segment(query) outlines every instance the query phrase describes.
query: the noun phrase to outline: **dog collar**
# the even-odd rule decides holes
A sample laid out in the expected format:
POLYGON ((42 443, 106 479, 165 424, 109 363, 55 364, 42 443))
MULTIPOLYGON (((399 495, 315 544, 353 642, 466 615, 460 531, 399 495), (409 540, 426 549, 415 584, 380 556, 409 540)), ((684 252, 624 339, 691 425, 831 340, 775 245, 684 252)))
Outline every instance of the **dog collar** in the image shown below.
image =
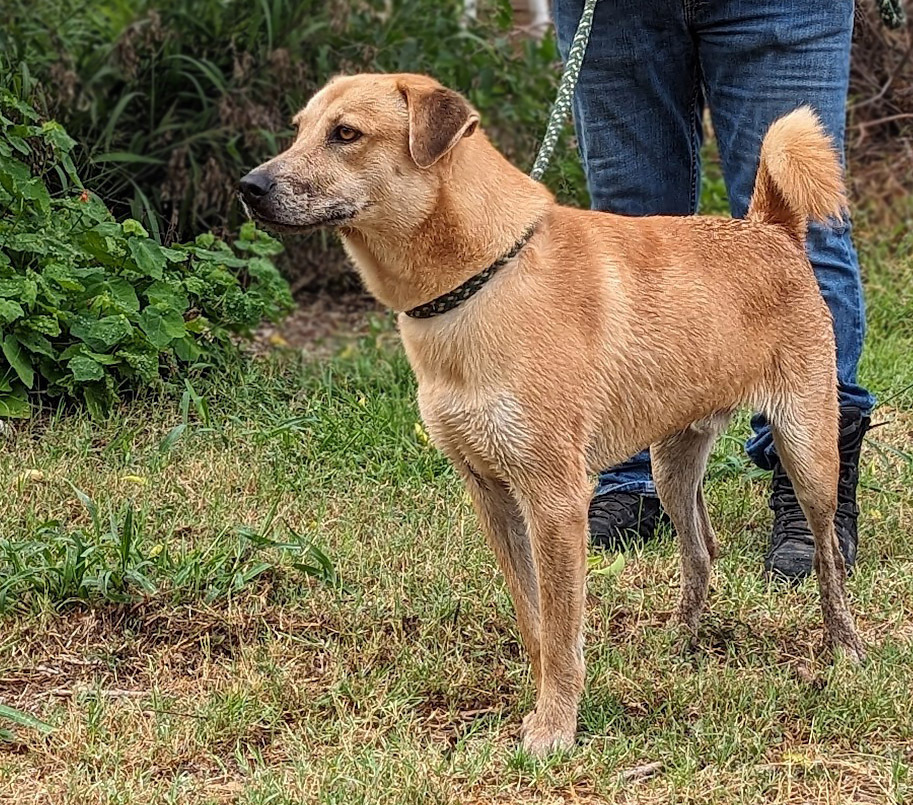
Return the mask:
POLYGON ((502 267, 516 256, 530 240, 538 227, 540 221, 535 221, 525 232, 509 251, 479 273, 470 278, 455 289, 438 297, 426 303, 405 311, 406 316, 419 319, 430 318, 445 313, 457 307, 477 293, 496 273, 502 267))

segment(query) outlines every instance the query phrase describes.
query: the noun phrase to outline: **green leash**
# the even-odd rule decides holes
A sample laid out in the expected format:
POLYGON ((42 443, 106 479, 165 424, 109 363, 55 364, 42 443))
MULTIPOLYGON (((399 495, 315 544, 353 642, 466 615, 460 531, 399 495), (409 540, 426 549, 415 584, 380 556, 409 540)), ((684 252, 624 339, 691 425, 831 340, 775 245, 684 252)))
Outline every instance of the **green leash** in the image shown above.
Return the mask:
MULTIPOLYGON (((540 181, 552 157, 564 124, 570 113, 574 93, 582 66, 591 31, 597 0, 585 0, 584 7, 567 57, 556 98, 549 117, 544 137, 530 174, 531 178, 540 181)), ((906 21, 902 0, 877 0, 880 16, 887 27, 895 29, 901 27, 906 21)))
POLYGON ((544 137, 530 174, 534 180, 539 181, 546 170, 553 154, 565 122, 570 114, 573 97, 585 54, 592 26, 595 8, 597 0, 586 0, 573 41, 570 47, 554 105, 550 114, 544 137))

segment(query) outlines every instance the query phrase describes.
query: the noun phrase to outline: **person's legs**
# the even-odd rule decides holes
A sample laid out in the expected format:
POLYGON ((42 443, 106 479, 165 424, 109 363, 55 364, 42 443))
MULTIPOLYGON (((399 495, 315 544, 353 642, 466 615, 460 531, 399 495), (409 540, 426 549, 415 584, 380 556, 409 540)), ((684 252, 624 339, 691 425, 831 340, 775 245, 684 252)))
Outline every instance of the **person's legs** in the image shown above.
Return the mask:
MULTIPOLYGON (((601 0, 596 6, 594 25, 576 91, 574 111, 575 123, 593 208, 628 215, 690 214, 696 211, 699 193, 702 93, 694 43, 686 25, 680 0, 601 0)), ((629 512, 633 513, 634 530, 651 531, 660 513, 650 467, 649 451, 644 451, 622 464, 601 473, 595 498, 615 504, 591 509, 591 528, 596 538, 623 525, 629 512)), ((556 0, 553 10, 561 55, 566 56, 583 8, 583 0, 556 0)))
MULTIPOLYGON (((733 216, 745 216, 757 172, 761 142, 771 122, 804 103, 816 110, 842 155, 843 151, 853 17, 853 0, 757 0, 749 5, 737 0, 695 5, 694 21, 706 94, 713 119, 733 216)), ((857 383, 857 369, 865 332, 865 315, 859 266, 848 220, 830 227, 814 224, 809 227, 807 250, 822 292, 834 318, 842 425, 843 456, 852 467, 852 490, 844 483, 841 504, 852 520, 852 534, 844 533, 842 537, 852 538, 855 557, 855 465, 862 432, 874 402, 872 395, 857 383)), ((761 467, 775 470, 775 486, 789 483, 780 469, 769 428, 762 417, 754 417, 754 437, 746 444, 749 455, 761 467)), ((790 486, 786 499, 775 490, 775 511, 780 519, 797 514, 801 527, 792 530, 803 547, 797 567, 811 569, 812 540, 800 511, 790 486)))

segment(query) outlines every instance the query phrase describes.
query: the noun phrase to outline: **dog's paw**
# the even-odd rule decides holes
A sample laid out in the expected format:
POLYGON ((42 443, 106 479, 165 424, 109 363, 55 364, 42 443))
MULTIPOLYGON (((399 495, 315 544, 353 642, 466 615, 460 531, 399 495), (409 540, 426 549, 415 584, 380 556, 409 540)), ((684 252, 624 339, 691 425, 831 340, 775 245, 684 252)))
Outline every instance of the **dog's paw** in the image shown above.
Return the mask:
POLYGON ((693 627, 682 620, 680 616, 676 614, 671 623, 669 629, 669 643, 673 654, 685 659, 693 658, 698 653, 700 648, 696 623, 693 627))
POLYGON ((689 630, 679 628, 673 634, 671 639, 672 645, 672 654, 684 660, 690 660, 699 654, 699 645, 697 636, 689 630))
POLYGON ((866 660, 866 651, 863 643, 848 612, 825 618, 825 649, 836 659, 842 657, 851 665, 860 665, 866 660))
POLYGON ((832 638, 829 642, 829 648, 835 659, 842 658, 851 665, 860 666, 866 661, 866 652, 863 644, 860 638, 855 633, 838 639, 832 638))
POLYGON ((679 630, 683 638, 690 636, 691 640, 695 640, 697 636, 703 608, 692 605, 680 600, 671 621, 674 627, 679 630))
POLYGON ((540 758, 545 757, 554 752, 571 749, 574 744, 576 729, 575 717, 570 719, 564 719, 546 716, 534 710, 523 719, 520 733, 522 749, 531 755, 540 758))

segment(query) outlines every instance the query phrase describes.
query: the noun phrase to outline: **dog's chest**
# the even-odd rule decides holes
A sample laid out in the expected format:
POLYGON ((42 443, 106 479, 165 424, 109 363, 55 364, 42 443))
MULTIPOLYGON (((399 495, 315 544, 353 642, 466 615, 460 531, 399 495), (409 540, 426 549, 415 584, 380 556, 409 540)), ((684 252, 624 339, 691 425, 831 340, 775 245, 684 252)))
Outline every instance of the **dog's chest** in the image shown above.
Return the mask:
POLYGON ((515 396, 507 392, 473 393, 445 385, 419 387, 419 405, 422 416, 433 442, 451 457, 460 457, 470 462, 477 469, 501 472, 505 468, 528 460, 530 451, 529 433, 522 405, 515 396))

